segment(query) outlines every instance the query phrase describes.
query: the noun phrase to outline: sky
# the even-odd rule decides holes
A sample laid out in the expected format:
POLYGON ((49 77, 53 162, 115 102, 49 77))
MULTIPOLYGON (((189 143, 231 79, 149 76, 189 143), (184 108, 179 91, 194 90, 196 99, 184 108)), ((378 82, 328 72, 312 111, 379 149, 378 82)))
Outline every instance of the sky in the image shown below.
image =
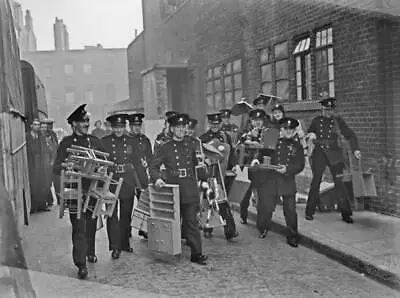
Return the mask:
POLYGON ((69 33, 70 43, 70 49, 82 49, 86 45, 97 45, 99 42, 105 48, 126 48, 134 38, 136 28, 139 34, 143 30, 141 0, 15 0, 21 4, 25 15, 25 10, 30 9, 33 20, 34 31, 37 39, 38 50, 54 50, 53 26, 56 17, 61 18, 66 26, 69 33))

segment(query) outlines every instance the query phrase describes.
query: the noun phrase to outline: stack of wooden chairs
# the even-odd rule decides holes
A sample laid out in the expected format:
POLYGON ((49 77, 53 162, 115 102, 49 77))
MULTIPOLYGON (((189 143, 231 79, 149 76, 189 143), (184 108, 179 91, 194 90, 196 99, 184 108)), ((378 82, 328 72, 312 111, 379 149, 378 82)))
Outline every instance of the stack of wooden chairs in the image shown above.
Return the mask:
POLYGON ((88 148, 73 145, 66 150, 70 155, 65 163, 62 164, 64 168, 61 173, 60 190, 60 204, 59 217, 62 218, 66 210, 71 214, 76 214, 79 219, 83 210, 84 213, 88 210, 92 211, 92 218, 103 215, 108 216, 112 216, 116 205, 120 190, 122 186, 123 178, 121 178, 117 181, 113 180, 113 173, 109 173, 108 168, 115 164, 107 159, 109 154, 104 152, 99 151, 88 148), (90 181, 90 186, 88 192, 84 194, 82 188, 82 179, 86 179, 90 181), (93 205, 89 204, 93 201, 93 205))

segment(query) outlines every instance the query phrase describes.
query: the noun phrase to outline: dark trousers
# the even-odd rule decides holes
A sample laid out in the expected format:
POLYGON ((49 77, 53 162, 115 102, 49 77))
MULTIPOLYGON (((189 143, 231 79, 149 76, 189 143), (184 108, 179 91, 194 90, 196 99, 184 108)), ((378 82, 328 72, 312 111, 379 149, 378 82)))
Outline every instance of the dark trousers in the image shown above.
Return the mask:
POLYGON ((119 209, 118 202, 117 202, 112 215, 111 217, 107 218, 107 225, 106 223, 107 232, 109 243, 109 250, 120 249, 120 243, 121 245, 120 238, 120 224, 117 214, 118 216, 118 207, 119 209))
POLYGON ((261 186, 257 191, 259 200, 257 206, 257 219, 256 226, 260 233, 271 230, 271 221, 273 213, 275 208, 276 198, 275 196, 270 194, 261 186))
POLYGON ((253 183, 251 183, 245 195, 240 204, 240 217, 243 219, 247 219, 248 215, 248 209, 250 204, 250 200, 252 195, 253 187, 253 183))
POLYGON ((182 219, 182 228, 188 245, 191 249, 191 253, 193 256, 202 254, 202 248, 201 237, 197 218, 197 214, 199 210, 199 203, 188 203, 186 204, 180 204, 180 211, 182 219))
POLYGON ((293 195, 286 195, 282 196, 283 198, 283 210, 286 223, 288 231, 288 238, 297 238, 298 232, 298 225, 296 207, 296 201, 295 194, 291 194, 293 195))
MULTIPOLYGON (((226 225, 224 227, 224 233, 226 237, 228 237, 235 234, 236 232, 236 227, 233 215, 231 211, 231 209, 228 202, 223 202, 218 205, 219 209, 219 213, 222 218, 226 221, 226 225)), ((204 228, 204 232, 210 232, 210 234, 213 230, 213 228, 204 228)))
POLYGON ((308 197, 306 209, 306 215, 311 216, 315 214, 316 207, 319 202, 319 191, 323 173, 327 165, 332 175, 338 197, 338 202, 339 208, 343 217, 348 217, 352 215, 351 207, 347 190, 342 180, 336 176, 343 173, 344 164, 342 163, 331 165, 328 160, 325 154, 321 148, 316 147, 313 154, 312 159, 312 170, 313 176, 308 197))
POLYGON ((125 199, 125 198, 120 200, 120 219, 119 223, 120 231, 120 248, 122 249, 126 249, 130 248, 130 244, 129 237, 131 229, 131 221, 132 213, 134 202, 134 198, 132 197, 133 198, 125 199))
POLYGON ((79 220, 76 214, 70 214, 70 219, 72 226, 73 257, 73 261, 76 266, 86 265, 86 257, 89 255, 95 255, 95 239, 97 219, 92 219, 92 212, 86 212, 85 214, 81 214, 81 218, 79 220))

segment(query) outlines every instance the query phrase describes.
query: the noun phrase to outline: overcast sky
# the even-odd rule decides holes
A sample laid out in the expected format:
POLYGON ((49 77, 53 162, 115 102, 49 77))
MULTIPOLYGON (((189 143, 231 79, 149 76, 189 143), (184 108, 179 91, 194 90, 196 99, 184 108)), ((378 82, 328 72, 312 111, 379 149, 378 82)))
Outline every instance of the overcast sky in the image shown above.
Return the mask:
POLYGON ((86 45, 95 45, 99 43, 106 48, 121 47, 126 48, 130 42, 134 39, 134 32, 136 28, 140 33, 143 27, 142 22, 142 17, 141 0, 15 0, 21 4, 25 15, 26 9, 29 9, 33 18, 34 31, 37 39, 38 50, 54 50, 53 25, 56 17, 63 19, 69 33, 70 43, 70 49, 81 49, 86 45))

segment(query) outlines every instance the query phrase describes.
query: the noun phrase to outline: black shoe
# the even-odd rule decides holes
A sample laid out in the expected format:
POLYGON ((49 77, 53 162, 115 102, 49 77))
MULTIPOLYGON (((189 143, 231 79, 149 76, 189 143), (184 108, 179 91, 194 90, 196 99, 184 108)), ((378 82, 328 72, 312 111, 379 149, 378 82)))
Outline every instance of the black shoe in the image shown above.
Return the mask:
POLYGON ((288 244, 293 247, 298 247, 298 243, 296 238, 288 238, 287 241, 288 244))
POLYGON ((87 258, 88 262, 91 263, 97 263, 97 256, 95 255, 88 255, 87 258))
POLYGON ((208 257, 202 254, 198 255, 192 255, 190 261, 194 263, 196 263, 200 265, 206 265, 206 260, 207 262, 208 257))
POLYGON ((141 230, 139 230, 138 235, 143 237, 144 239, 148 239, 148 235, 145 231, 141 230))
POLYGON ((346 216, 348 217, 342 217, 342 220, 347 223, 349 224, 353 224, 354 222, 354 221, 351 216, 346 216))
POLYGON ((247 224, 247 218, 241 218, 241 222, 240 220, 241 224, 247 224))
POLYGON ((259 238, 262 239, 266 238, 268 231, 266 230, 264 231, 261 233, 260 232, 259 238))
POLYGON ((133 248, 129 247, 127 248, 123 248, 122 251, 132 253, 133 252, 133 248))
POLYGON ((236 232, 229 234, 228 234, 225 236, 227 240, 230 240, 239 236, 239 232, 236 231, 236 232))
POLYGON ((118 249, 113 249, 112 253, 111 254, 112 259, 114 259, 114 260, 119 258, 120 256, 120 250, 118 249))
POLYGON ((81 265, 83 266, 79 266, 78 273, 78 278, 81 279, 86 279, 88 275, 88 271, 86 265, 81 265))
POLYGON ((311 215, 306 215, 305 218, 306 220, 310 221, 314 220, 314 217, 311 215))

